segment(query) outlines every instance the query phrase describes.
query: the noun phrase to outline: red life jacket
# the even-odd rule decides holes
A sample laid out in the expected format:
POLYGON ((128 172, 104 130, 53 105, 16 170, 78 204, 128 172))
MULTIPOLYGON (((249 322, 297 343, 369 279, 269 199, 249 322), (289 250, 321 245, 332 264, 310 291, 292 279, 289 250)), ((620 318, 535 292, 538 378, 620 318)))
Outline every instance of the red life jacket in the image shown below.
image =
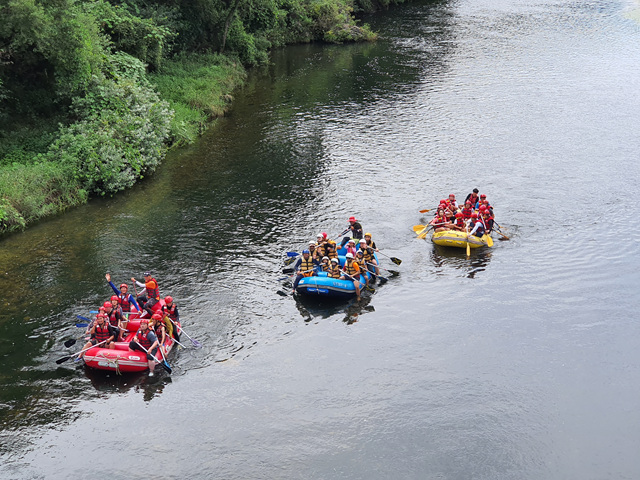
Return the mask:
POLYGON ((109 322, 112 326, 117 327, 118 325, 118 319, 116 315, 116 308, 112 308, 112 309, 111 313, 107 314, 109 317, 109 322))
POLYGON ((156 300, 160 300, 160 296, 159 287, 157 282, 154 277, 150 281, 145 283, 146 292, 147 294, 147 298, 150 299, 155 298, 156 300), (155 287, 152 286, 155 285, 155 287), (151 283, 151 288, 150 286, 151 283))
POLYGON ((121 293, 118 297, 120 306, 121 306, 123 312, 130 312, 131 308, 131 305, 129 301, 129 294, 127 294, 121 293))
POLYGON ((461 210, 462 215, 463 214, 463 219, 467 219, 471 218, 471 214, 473 213, 473 209, 471 208, 466 208, 466 207, 461 210))
POLYGON ((169 316, 174 322, 177 321, 176 308, 176 304, 174 303, 169 307, 165 305, 162 306, 162 312, 168 314, 169 316))
POLYGON ((460 227, 464 227, 464 219, 462 218, 457 218, 455 221, 455 226, 460 227))
POLYGON ((438 227, 439 226, 443 226, 443 224, 447 222, 447 220, 446 216, 436 216, 434 219, 434 226, 438 227))
POLYGON ((99 343, 104 341, 108 339, 111 337, 111 333, 109 328, 107 324, 104 324, 102 328, 100 325, 96 324, 94 331, 94 336, 95 340, 99 343))
POLYGON ((141 330, 138 331, 136 337, 136 341, 146 349, 148 350, 151 347, 152 343, 148 338, 148 335, 151 330, 147 329, 146 333, 143 334, 141 330))

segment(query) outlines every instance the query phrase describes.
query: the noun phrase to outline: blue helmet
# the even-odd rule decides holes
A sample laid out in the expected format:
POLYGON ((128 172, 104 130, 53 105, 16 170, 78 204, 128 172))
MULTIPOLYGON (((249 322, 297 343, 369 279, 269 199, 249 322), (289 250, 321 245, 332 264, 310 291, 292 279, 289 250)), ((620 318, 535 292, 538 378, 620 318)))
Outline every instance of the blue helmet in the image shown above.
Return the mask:
POLYGON ((307 249, 306 249, 301 252, 304 254, 310 254, 310 251, 307 249))

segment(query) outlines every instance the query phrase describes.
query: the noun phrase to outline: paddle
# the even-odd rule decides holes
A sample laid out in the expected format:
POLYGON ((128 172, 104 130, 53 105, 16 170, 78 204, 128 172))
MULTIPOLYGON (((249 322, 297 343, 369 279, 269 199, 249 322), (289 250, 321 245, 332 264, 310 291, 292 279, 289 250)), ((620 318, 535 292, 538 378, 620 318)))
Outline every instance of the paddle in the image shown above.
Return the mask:
POLYGON ((62 357, 57 360, 56 361, 57 365, 65 362, 72 358, 81 354, 90 349, 94 347, 96 347, 104 343, 108 340, 105 340, 101 342, 86 348, 75 354, 62 357))
POLYGON ((76 319, 77 318, 81 320, 85 320, 84 321, 89 323, 89 324, 93 322, 94 321, 86 317, 80 315, 76 315, 76 319))
POLYGON ((419 210, 420 213, 426 213, 431 211, 435 209, 436 208, 430 208, 432 209, 419 210))
POLYGON ((184 333, 187 338, 189 338, 195 348, 200 348, 202 347, 201 343, 191 337, 184 331, 182 327, 176 324, 172 321, 173 324, 179 329, 181 333, 184 333))
POLYGON ((469 235, 468 226, 466 226, 465 230, 467 235, 466 238, 466 252, 468 258, 470 256, 470 252, 469 235))
MULTIPOLYGON (((379 274, 374 274, 376 273, 368 272, 372 275, 385 280, 388 281, 389 279, 379 274)), ((367 262, 365 262, 366 264, 375 268, 375 267, 382 268, 374 264, 367 262)))
POLYGON ((504 234, 503 234, 501 230, 501 226, 494 220, 494 225, 498 226, 496 231, 503 237, 507 240, 510 240, 510 238, 504 234))
POLYGON ((76 323, 75 326, 79 328, 85 328, 89 326, 89 324, 87 323, 76 323))
POLYGON ((388 258, 394 263, 399 266, 402 262, 402 260, 398 258, 389 256, 384 253, 380 251, 376 252, 379 253, 388 258))
POLYGON ((167 360, 165 355, 162 350, 162 346, 159 346, 159 350, 162 358, 163 359, 163 363, 162 365, 165 370, 167 370, 170 375, 172 370, 167 360))
MULTIPOLYGON (((143 346, 138 342, 134 339, 133 341, 146 353, 151 356, 154 361, 165 369, 169 374, 173 373, 171 368, 165 360, 165 362, 161 362, 153 355, 143 346)), ((161 351, 161 346, 158 346, 159 350, 161 351)))
POLYGON ((428 225, 414 225, 412 228, 415 233, 421 232, 424 228, 428 227, 428 225))
POLYGON ((352 281, 357 282, 362 285, 367 291, 371 292, 375 292, 375 289, 367 284, 366 282, 360 282, 362 281, 356 279, 352 276, 347 273, 343 270, 341 270, 341 273, 350 278, 351 278, 352 281))

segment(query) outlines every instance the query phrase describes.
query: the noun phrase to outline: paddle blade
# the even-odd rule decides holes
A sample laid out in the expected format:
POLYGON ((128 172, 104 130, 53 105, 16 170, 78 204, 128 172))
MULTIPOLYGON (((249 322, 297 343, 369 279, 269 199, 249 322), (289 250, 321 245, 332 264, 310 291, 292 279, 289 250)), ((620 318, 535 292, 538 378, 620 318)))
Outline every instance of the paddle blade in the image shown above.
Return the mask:
POLYGON ((70 339, 64 342, 64 346, 68 348, 69 347, 73 346, 77 341, 76 339, 70 339))
POLYGON ((69 360, 72 356, 64 356, 66 357, 62 357, 56 360, 56 363, 59 364, 63 363, 69 360))
POLYGON ((424 225, 415 225, 412 227, 414 232, 418 233, 423 230, 426 226, 424 225))
POLYGON ((77 323, 74 325, 78 328, 84 328, 88 327, 89 324, 85 323, 77 323))
POLYGON ((432 210, 434 209, 426 209, 424 210, 419 210, 420 213, 426 213, 431 211, 432 210))
POLYGON ((395 257, 390 257, 391 260, 394 264, 399 265, 402 263, 402 260, 395 257))
POLYGON ((164 359, 163 363, 160 364, 165 371, 169 374, 173 373, 172 372, 172 369, 168 363, 164 359))
POLYGON ((92 321, 92 320, 86 317, 79 315, 77 315, 76 318, 77 318, 84 321, 91 323, 92 321))
POLYGON ((468 237, 467 236, 466 249, 466 253, 469 258, 470 255, 470 245, 468 241, 468 237))
POLYGON ((295 257, 299 256, 299 253, 295 252, 286 252, 286 255, 289 257, 295 257))
POLYGON ((191 341, 194 347, 198 348, 202 348, 202 347, 201 343, 196 340, 192 339, 191 340, 191 341))

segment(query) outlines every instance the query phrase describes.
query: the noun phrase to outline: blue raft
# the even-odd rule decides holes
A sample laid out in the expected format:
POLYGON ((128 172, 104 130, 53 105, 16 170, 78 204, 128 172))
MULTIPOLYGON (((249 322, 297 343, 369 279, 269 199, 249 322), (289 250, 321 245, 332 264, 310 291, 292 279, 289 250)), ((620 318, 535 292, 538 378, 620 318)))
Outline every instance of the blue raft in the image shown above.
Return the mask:
MULTIPOLYGON (((344 280, 328 277, 327 272, 319 271, 316 276, 305 277, 300 280, 296 289, 297 294, 307 297, 311 297, 331 299, 348 299, 356 296, 354 284, 352 280, 344 280)), ((344 266, 346 259, 345 255, 339 255, 340 267, 344 266)), ((365 275, 370 279, 372 274, 366 271, 365 275)), ((360 282, 362 291, 364 282, 360 282)), ((377 262, 378 260, 377 255, 374 254, 377 262)))

